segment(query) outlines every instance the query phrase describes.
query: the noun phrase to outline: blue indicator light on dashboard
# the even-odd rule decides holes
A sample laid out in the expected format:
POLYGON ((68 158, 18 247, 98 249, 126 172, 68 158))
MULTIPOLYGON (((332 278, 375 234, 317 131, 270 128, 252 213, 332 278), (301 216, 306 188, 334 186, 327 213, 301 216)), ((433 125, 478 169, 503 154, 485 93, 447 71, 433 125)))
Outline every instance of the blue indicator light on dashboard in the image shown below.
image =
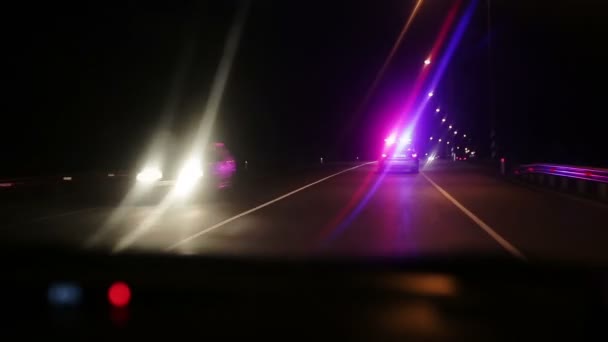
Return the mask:
POLYGON ((66 307, 67 306, 76 306, 81 303, 82 295, 82 290, 77 284, 68 282, 58 282, 50 285, 48 289, 48 299, 50 304, 54 306, 66 307))

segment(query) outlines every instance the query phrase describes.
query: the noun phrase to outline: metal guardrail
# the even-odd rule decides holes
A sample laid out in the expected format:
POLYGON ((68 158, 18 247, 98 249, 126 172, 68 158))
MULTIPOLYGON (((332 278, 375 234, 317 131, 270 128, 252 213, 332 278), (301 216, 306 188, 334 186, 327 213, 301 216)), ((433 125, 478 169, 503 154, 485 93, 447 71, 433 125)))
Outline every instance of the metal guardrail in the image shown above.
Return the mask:
POLYGON ((531 164, 521 165, 513 168, 513 174, 522 181, 542 186, 548 187, 561 192, 565 192, 605 202, 608 202, 608 169, 565 165, 535 163, 531 164))
POLYGON ((521 165, 513 171, 517 174, 532 174, 530 173, 543 174, 572 178, 595 182, 608 183, 608 169, 584 167, 550 164, 529 164, 527 165, 521 165))

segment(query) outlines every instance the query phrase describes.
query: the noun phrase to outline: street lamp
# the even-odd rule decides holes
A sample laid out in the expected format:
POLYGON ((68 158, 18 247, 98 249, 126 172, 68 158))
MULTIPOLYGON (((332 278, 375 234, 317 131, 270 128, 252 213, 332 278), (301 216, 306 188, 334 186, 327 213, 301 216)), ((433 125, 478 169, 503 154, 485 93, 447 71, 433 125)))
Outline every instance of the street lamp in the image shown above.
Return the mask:
POLYGON ((442 140, 443 139, 438 139, 438 142, 441 142, 442 140))
POLYGON ((430 140, 433 140, 433 137, 431 135, 430 140))
POLYGON ((432 91, 428 93, 428 96, 431 97, 434 95, 433 91, 432 91))
POLYGON ((440 121, 443 123, 447 120, 444 118, 440 121))
POLYGON ((436 112, 439 113, 440 112, 440 108, 438 108, 440 107, 436 108, 436 112))
POLYGON ((463 134, 463 137, 466 138, 466 134, 463 134))
POLYGON ((457 131, 454 131, 454 135, 457 135, 457 131))
POLYGON ((431 62, 430 58, 426 58, 428 59, 425 59, 424 64, 426 66, 430 64, 431 62))
POLYGON ((451 125, 449 125, 449 129, 451 130, 453 126, 451 125))

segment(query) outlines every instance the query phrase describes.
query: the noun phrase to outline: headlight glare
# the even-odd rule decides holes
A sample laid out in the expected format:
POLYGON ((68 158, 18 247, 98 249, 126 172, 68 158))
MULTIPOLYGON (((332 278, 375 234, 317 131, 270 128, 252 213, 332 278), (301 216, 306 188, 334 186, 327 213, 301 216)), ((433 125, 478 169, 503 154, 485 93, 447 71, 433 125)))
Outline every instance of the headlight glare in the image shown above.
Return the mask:
POLYGON ((190 191, 198 181, 203 175, 203 171, 201 167, 201 162, 197 159, 190 159, 186 161, 179 174, 176 185, 176 191, 180 194, 184 194, 190 191))
POLYGON ((159 169, 155 168, 145 168, 140 172, 138 173, 136 177, 137 181, 144 183, 152 183, 157 181, 161 179, 162 177, 162 173, 159 169))

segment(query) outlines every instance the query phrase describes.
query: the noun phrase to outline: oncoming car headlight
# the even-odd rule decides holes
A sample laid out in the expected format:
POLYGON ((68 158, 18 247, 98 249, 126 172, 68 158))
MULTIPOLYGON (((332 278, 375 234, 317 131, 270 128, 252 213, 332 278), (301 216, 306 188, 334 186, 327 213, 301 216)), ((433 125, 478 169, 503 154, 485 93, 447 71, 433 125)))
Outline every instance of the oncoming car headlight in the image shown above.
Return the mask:
POLYGON ((190 191, 196 184, 201 177, 203 177, 203 172, 200 160, 196 159, 188 159, 184 164, 178 175, 177 181, 175 189, 178 194, 184 194, 190 191))
POLYGON ((144 183, 152 183, 157 181, 161 179, 162 177, 162 173, 159 169, 155 168, 146 168, 139 172, 136 177, 137 181, 144 183))

